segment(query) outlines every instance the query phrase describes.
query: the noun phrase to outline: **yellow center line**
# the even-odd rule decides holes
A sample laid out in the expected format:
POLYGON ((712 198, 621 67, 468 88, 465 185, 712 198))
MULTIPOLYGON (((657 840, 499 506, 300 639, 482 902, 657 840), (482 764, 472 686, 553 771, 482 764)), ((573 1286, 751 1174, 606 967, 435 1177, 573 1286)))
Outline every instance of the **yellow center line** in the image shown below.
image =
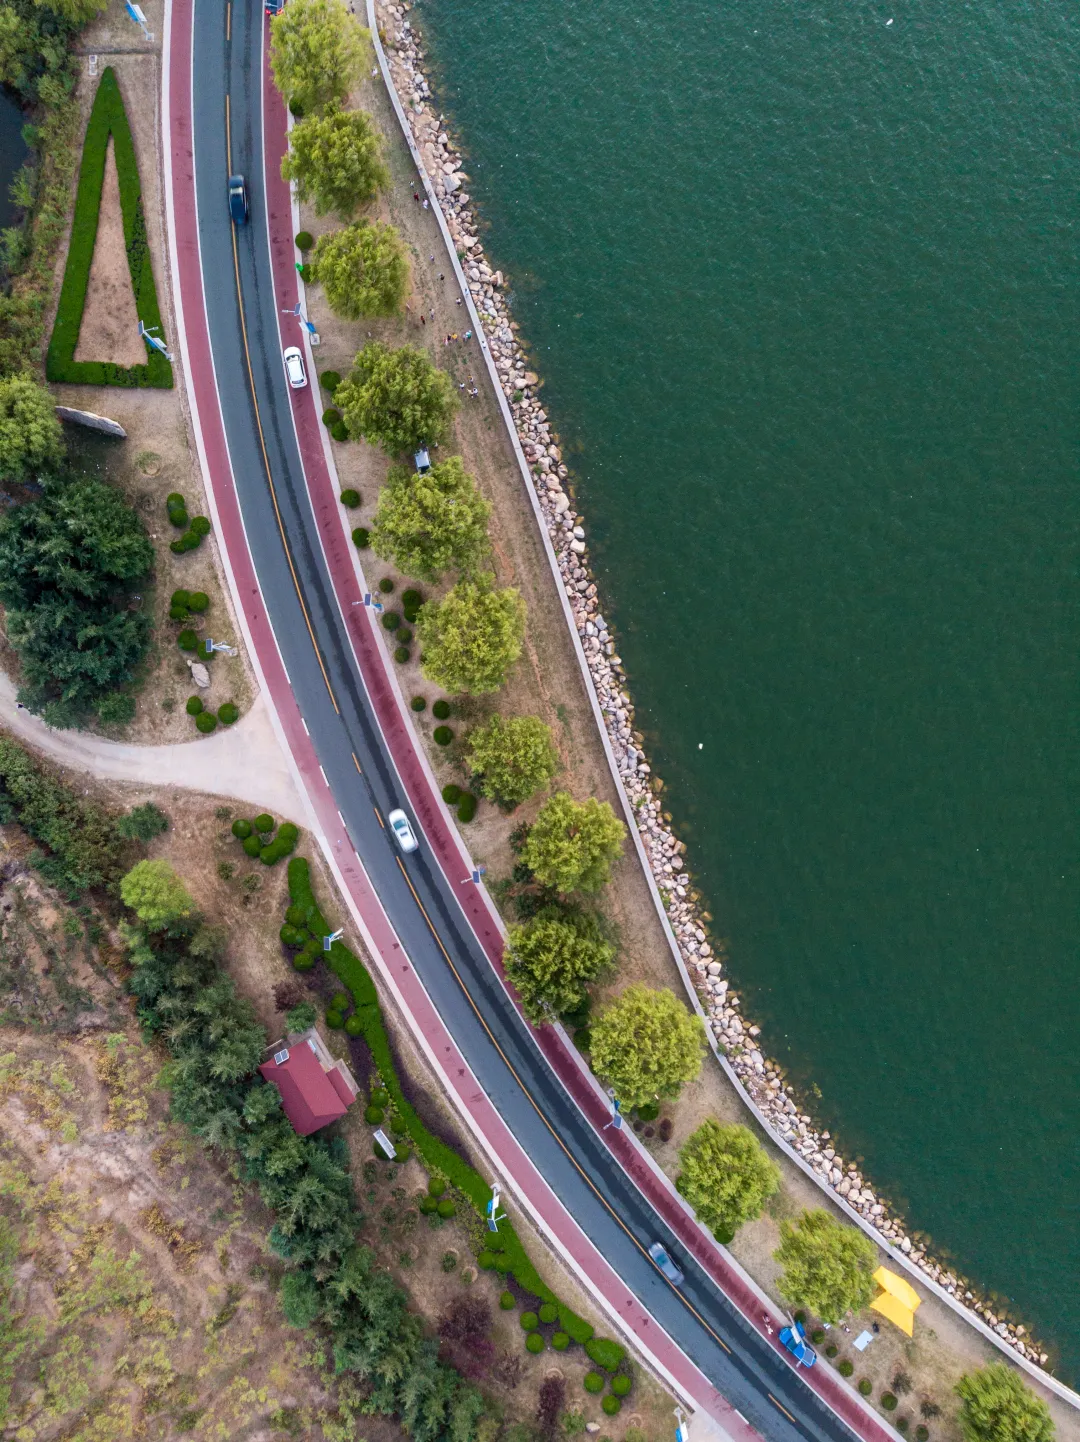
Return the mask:
POLYGON ((361 767, 357 757, 356 756, 354 751, 352 754, 352 759, 354 760, 354 764, 359 774, 363 775, 361 767))
POLYGON ((769 1392, 767 1392, 768 1398, 791 1422, 797 1426, 798 1424, 794 1416, 769 1392))
POLYGON ((228 44, 231 40, 231 0, 228 0, 226 8, 226 41, 228 44))
MULTIPOLYGON (((385 824, 378 807, 373 805, 373 808, 381 828, 385 830, 385 824)), ((399 865, 401 864, 399 858, 399 865)))
MULTIPOLYGON (((493 1033, 464 983, 416 891, 399 855, 396 860, 408 887, 438 946, 486 1034, 541 1120, 586 1184, 645 1258, 655 1267, 645 1247, 633 1234, 619 1215, 599 1190, 567 1147, 535 1100, 493 1033)), ((730 1355, 731 1349, 677 1287, 656 1268, 656 1271, 719 1345, 730 1355)))
MULTIPOLYGON (((237 234, 237 226, 230 221, 235 279, 245 358, 264 466, 276 519, 296 593, 323 678, 336 713, 341 714, 315 634, 301 589, 284 527, 268 456, 253 375, 239 271, 237 234)), ((230 94, 225 95, 225 109, 228 171, 232 174, 231 143, 231 123, 230 94)))

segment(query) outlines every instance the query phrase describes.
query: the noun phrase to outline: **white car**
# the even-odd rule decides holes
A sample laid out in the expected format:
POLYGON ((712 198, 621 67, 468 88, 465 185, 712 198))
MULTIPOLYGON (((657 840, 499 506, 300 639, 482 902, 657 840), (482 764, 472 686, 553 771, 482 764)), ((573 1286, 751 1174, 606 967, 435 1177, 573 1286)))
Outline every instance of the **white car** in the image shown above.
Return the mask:
POLYGON ((291 388, 296 389, 306 388, 308 383, 302 353, 298 347, 290 346, 283 351, 283 359, 286 375, 291 388))
POLYGON ((392 831, 402 851, 409 854, 418 848, 418 842, 407 817, 403 810, 395 809, 389 813, 387 818, 392 831))
POLYGON ((658 1242, 654 1242, 648 1248, 648 1254, 658 1268, 666 1278, 676 1286, 681 1286, 685 1280, 684 1273, 672 1260, 665 1248, 658 1242))

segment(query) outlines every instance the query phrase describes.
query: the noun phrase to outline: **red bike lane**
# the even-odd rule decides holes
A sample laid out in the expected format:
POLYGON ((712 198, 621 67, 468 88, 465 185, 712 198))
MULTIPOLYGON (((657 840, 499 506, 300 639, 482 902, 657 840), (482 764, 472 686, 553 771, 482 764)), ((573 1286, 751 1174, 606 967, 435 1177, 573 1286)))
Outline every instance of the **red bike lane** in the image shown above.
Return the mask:
MULTIPOLYGON (((310 498, 332 582, 376 716, 414 810, 447 878, 456 883, 468 882, 471 866, 459 835, 432 784, 431 774, 418 753, 415 733, 391 675, 391 662, 378 632, 374 612, 363 605, 347 517, 339 502, 336 478, 327 464, 316 377, 308 389, 294 394, 293 415, 310 498)), ((626 1130, 604 1129, 611 1114, 562 1036, 552 1027, 533 1029, 538 1046, 567 1091, 657 1213, 752 1326, 786 1357, 777 1337, 779 1326, 774 1313, 765 1314, 761 1296, 686 1210, 675 1192, 657 1176, 640 1145, 626 1130)), ((285 106, 264 64, 264 165, 272 263, 279 320, 300 301, 290 188, 281 178, 280 164, 287 147, 288 120, 285 106)), ((804 1381, 866 1442, 895 1442, 894 1434, 831 1369, 821 1365, 802 1373, 804 1381)), ((485 891, 468 884, 460 905, 513 1001, 518 1004, 502 970, 502 925, 485 891)), ((282 345, 295 343, 296 336, 282 331, 282 345)))

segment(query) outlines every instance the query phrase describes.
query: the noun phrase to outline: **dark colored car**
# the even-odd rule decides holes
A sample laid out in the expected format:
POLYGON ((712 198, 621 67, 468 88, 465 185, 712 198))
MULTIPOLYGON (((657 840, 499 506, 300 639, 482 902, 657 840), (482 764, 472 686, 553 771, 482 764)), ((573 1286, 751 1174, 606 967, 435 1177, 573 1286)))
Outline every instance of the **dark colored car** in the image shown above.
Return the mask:
POLYGON ((248 194, 245 180, 242 175, 229 176, 228 187, 229 204, 231 219, 235 224, 241 225, 247 222, 249 214, 248 194))
POLYGON ((284 4, 284 0, 264 0, 264 5, 265 13, 269 16, 277 15, 282 9, 284 4))

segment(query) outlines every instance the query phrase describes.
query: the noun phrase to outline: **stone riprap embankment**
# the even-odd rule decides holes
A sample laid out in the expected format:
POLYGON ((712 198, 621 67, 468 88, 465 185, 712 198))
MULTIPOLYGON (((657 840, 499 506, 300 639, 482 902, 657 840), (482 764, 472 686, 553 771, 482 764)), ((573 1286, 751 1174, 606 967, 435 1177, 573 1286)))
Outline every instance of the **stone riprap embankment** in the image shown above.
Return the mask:
POLYGON ((627 796, 677 943, 715 1039, 768 1124, 851 1209, 947 1293, 972 1310, 1021 1356, 1044 1366, 1049 1355, 1030 1340, 1024 1327, 1002 1319, 962 1278, 935 1260, 901 1225, 854 1165, 845 1161, 799 1105, 790 1084, 762 1050, 759 1027, 746 1022, 712 946, 683 857, 685 850, 665 819, 658 796, 661 784, 652 776, 634 720, 624 669, 588 566, 584 523, 568 490, 569 473, 550 420, 538 396, 540 382, 517 339, 502 272, 489 266, 479 241, 462 159, 446 132, 427 77, 419 38, 407 5, 376 2, 379 26, 394 84, 456 248, 529 466, 627 796))

